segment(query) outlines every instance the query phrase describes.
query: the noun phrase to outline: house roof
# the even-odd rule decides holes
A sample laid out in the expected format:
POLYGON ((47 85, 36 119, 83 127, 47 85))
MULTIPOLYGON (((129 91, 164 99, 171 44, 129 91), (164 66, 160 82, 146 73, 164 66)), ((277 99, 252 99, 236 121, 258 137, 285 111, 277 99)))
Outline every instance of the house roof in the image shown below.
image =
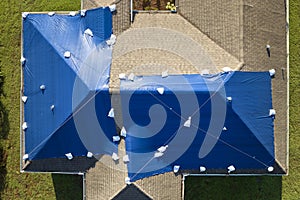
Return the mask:
MULTIPOLYGON (((123 17, 129 13, 124 3, 130 1, 119 1, 117 6, 123 3, 122 8, 122 12, 118 12, 113 17, 114 27, 114 31, 118 36, 118 41, 115 46, 113 54, 115 55, 111 66, 111 82, 110 89, 111 93, 118 93, 120 83, 118 76, 121 71, 127 74, 133 72, 136 74, 143 73, 151 75, 156 75, 162 73, 156 69, 169 70, 172 74, 193 73, 200 73, 198 69, 186 60, 184 56, 180 56, 172 51, 168 51, 157 44, 158 49, 148 48, 144 49, 135 47, 130 44, 124 45, 123 41, 144 41, 148 39, 151 41, 160 41, 148 35, 155 28, 159 28, 171 30, 171 38, 177 38, 178 32, 200 44, 204 43, 209 45, 201 45, 204 50, 208 52, 216 67, 209 72, 219 71, 222 67, 227 66, 236 69, 241 68, 245 71, 267 71, 271 68, 275 68, 277 73, 273 82, 273 103, 277 113, 275 124, 275 156, 274 173, 286 174, 287 164, 287 134, 281 134, 286 132, 287 122, 286 118, 287 114, 287 110, 285 106, 287 102, 286 94, 287 84, 288 69, 281 66, 286 66, 285 52, 286 48, 285 31, 281 27, 285 25, 284 10, 284 5, 276 4, 276 8, 280 7, 278 16, 273 12, 269 12, 272 16, 263 16, 262 9, 267 8, 273 10, 274 5, 270 6, 266 2, 262 2, 258 5, 246 2, 244 6, 244 12, 239 14, 244 20, 240 24, 243 29, 243 35, 240 32, 232 33, 242 37, 242 45, 240 51, 244 53, 241 57, 231 56, 230 48, 225 48, 223 43, 216 39, 218 36, 210 34, 209 29, 207 33, 200 27, 193 23, 193 25, 186 21, 189 18, 182 12, 183 17, 178 15, 162 14, 137 14, 135 17, 135 22, 128 31, 123 32, 128 26, 129 18, 123 17), (268 59, 265 53, 265 43, 268 41, 275 46, 274 50, 268 59), (264 22, 260 25, 263 30, 267 30, 268 34, 264 31, 257 31, 253 24, 252 20, 264 22), (269 26, 269 24, 275 24, 278 20, 282 26, 269 26), (148 32, 140 30, 139 28, 145 29, 149 27, 148 32), (126 51, 127 46, 131 51, 126 51), (159 56, 160 60, 156 60, 159 56), (159 68, 162 66, 166 68, 159 68)), ((160 175, 143 179, 136 182, 137 186, 143 191, 156 199, 164 195, 164 191, 159 192, 159 188, 153 189, 159 182, 160 175), (139 185, 142 181, 144 184, 139 185)), ((92 172, 97 167, 89 169, 90 178, 86 186, 91 187, 98 176, 103 176, 105 173, 101 170, 96 173, 92 172)), ((105 184, 111 181, 115 184, 123 182, 127 174, 123 174, 117 179, 103 179, 99 184, 105 184)), ((180 186, 180 177, 176 182, 173 173, 167 173, 161 176, 166 178, 166 182, 172 182, 172 179, 180 186)), ((36 162, 36 170, 43 169, 38 166, 39 160, 34 160, 31 165, 36 162)), ((154 35, 163 36, 165 31, 158 32, 154 31, 154 35)), ((115 195, 125 187, 116 187, 115 195)), ((180 192, 174 192, 174 198, 180 198, 180 192)), ((255 171, 247 170, 251 173, 264 173, 264 171, 255 171)), ((94 193, 99 193, 100 197, 104 191, 96 191, 95 187, 94 193)), ((203 20, 208 26, 215 23, 203 20)), ((194 170, 184 172, 188 173, 198 173, 194 170)), ((119 174, 114 170, 109 172, 113 174, 119 174)), ((199 14, 190 17, 196 19, 199 14)), ((219 171, 211 171, 211 173, 219 173, 219 171)), ((237 173, 244 173, 244 171, 237 171, 237 173)), ((207 68, 200 68, 204 70, 207 72, 207 68)), ((238 49, 234 48, 236 54, 238 49)))

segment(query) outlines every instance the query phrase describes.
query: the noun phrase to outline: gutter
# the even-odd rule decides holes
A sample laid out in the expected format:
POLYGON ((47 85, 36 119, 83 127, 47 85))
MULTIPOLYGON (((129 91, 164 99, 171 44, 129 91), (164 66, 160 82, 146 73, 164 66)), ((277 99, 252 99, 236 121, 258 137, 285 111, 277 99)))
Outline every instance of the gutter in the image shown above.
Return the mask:
POLYGON ((182 200, 184 200, 185 190, 185 180, 186 176, 189 176, 187 174, 183 174, 182 177, 182 195, 181 196, 182 200))
POLYGON ((87 174, 83 173, 82 174, 83 188, 82 186, 83 190, 82 192, 83 194, 83 200, 86 200, 86 175, 87 174))
POLYGON ((130 20, 132 24, 133 22, 133 0, 130 0, 130 20))
POLYGON ((215 177, 219 177, 217 176, 222 177, 229 176, 236 177, 240 177, 249 176, 247 177, 254 176, 278 176, 282 177, 282 174, 186 174, 183 176, 188 177, 188 176, 203 177, 210 177, 208 176, 215 177))
MULTIPOLYGON (((22 163, 23 157, 22 159, 23 155, 23 132, 22 128, 23 116, 23 104, 22 100, 23 82, 23 67, 21 62, 20 61, 20 65, 21 71, 20 69, 21 74, 20 87, 20 122, 19 126, 20 130, 20 162, 19 166, 20 168, 20 172, 22 172, 22 167, 23 161, 22 163)), ((21 16, 21 53, 20 59, 23 55, 23 19, 21 16)))
POLYGON ((85 173, 81 172, 53 172, 37 171, 28 171, 21 169, 20 172, 23 173, 32 173, 47 174, 57 174, 72 175, 82 175, 85 173))

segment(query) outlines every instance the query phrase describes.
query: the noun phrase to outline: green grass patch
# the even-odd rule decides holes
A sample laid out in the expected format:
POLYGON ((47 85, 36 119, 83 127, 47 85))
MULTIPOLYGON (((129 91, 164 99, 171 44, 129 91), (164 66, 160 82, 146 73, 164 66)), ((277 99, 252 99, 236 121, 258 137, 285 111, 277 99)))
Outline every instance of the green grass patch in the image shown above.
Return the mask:
POLYGON ((212 200, 216 199, 225 200, 238 200, 242 199, 245 200, 247 199, 252 200, 256 199, 263 200, 281 200, 282 177, 267 177, 263 176, 251 177, 228 177, 188 177, 186 180, 185 198, 188 200, 203 199, 208 199, 212 200))
POLYGON ((289 176, 283 178, 283 188, 282 193, 283 199, 300 199, 300 135, 300 77, 300 0, 291 0, 290 3, 290 91, 290 118, 290 124, 289 128, 290 136, 289 161, 290 161, 289 168, 289 176))
POLYGON ((20 66, 21 44, 21 11, 32 11, 67 10, 80 10, 80 0, 41 0, 37 1, 31 0, 4 0, 0 2, 1 11, 0 14, 0 64, 1 74, 4 78, 4 84, 2 85, 0 80, 0 127, 0 154, 1 152, 0 161, 0 189, 1 195, 0 199, 70 199, 82 199, 81 179, 77 176, 72 176, 54 175, 52 179, 51 174, 31 174, 27 173, 23 174, 20 173, 19 158, 20 146, 19 142, 20 134, 19 128, 20 122, 19 117, 20 108, 19 104, 20 90, 20 76, 21 70, 20 66), (61 191, 71 191, 71 193, 61 191))
POLYGON ((77 175, 65 175, 53 174, 52 177, 54 187, 55 191, 55 195, 57 200, 63 200, 67 199, 78 200, 82 199, 83 194, 82 193, 82 177, 77 175))

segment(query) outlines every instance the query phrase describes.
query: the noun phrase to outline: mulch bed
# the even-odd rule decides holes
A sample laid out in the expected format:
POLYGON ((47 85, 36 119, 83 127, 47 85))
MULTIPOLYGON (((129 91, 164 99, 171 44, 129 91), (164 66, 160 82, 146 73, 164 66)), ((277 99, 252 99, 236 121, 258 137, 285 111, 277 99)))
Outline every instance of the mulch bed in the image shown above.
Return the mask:
POLYGON ((168 2, 173 3, 175 3, 175 0, 134 0, 134 10, 167 10, 166 7, 166 6, 168 2))

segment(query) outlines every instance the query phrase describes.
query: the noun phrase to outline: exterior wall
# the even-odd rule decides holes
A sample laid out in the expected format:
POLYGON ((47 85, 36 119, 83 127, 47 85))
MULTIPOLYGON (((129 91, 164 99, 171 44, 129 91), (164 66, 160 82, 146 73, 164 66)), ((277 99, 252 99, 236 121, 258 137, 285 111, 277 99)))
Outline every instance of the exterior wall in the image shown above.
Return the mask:
POLYGON ((242 50, 242 0, 177 0, 178 9, 179 13, 196 27, 209 37, 220 46, 228 52, 234 56, 240 61, 243 61, 242 50))

